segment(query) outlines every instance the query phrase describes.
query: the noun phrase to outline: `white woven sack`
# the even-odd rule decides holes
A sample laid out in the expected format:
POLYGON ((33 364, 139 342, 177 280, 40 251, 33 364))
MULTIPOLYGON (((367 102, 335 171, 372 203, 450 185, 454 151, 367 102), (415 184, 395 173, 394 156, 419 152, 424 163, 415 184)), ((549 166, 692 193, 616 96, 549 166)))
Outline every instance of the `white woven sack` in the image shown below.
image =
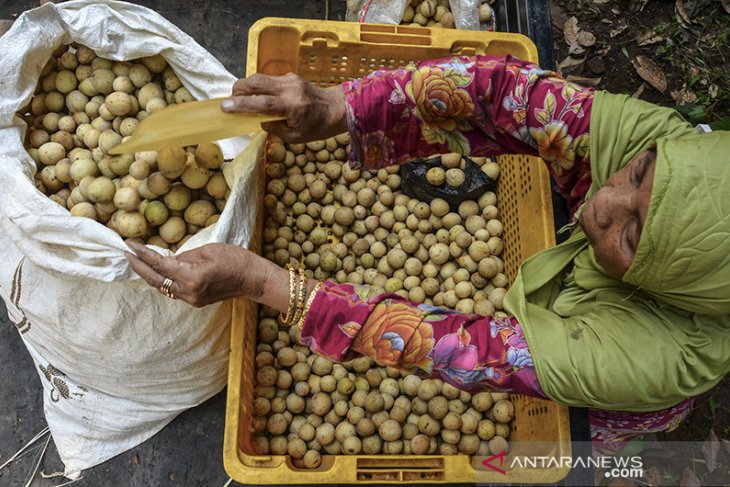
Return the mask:
MULTIPOLYGON (((203 402, 225 386, 229 343, 230 305, 212 305, 199 310, 161 295, 132 272, 123 254, 127 245, 109 228, 87 219, 75 217, 38 191, 31 180, 36 166, 21 144, 26 125, 13 114, 30 101, 43 67, 58 44, 76 42, 92 48, 99 56, 122 61, 161 53, 194 97, 201 99, 228 95, 235 78, 209 53, 174 25, 147 8, 121 2, 78 0, 55 5, 50 3, 22 14, 0 41, 0 64, 4 72, 0 87, 0 293, 35 363, 44 388, 44 411, 68 477, 75 478, 82 471, 133 447, 156 433, 179 413, 203 402)), ((261 136, 224 171, 233 191, 220 220, 188 241, 180 252, 211 242, 228 242, 242 247, 248 244, 255 216, 257 198, 256 171, 261 136)), ((246 138, 235 138, 221 144, 227 160, 240 152, 250 141, 246 138)))

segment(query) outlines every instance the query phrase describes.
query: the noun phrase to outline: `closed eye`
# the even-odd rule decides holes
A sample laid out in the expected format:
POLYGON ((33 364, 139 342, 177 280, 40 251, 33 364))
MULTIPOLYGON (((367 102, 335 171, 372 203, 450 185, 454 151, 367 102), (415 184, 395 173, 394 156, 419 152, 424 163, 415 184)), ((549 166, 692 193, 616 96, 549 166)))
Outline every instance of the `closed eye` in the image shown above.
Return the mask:
POLYGON ((624 231, 624 239, 626 246, 629 250, 632 256, 635 254, 640 239, 641 231, 641 224, 637 215, 632 218, 629 223, 625 226, 624 231))
POLYGON ((653 160, 651 153, 647 153, 641 160, 638 164, 635 165, 632 171, 630 176, 632 184, 637 188, 639 188, 647 174, 650 164, 653 160))
POLYGON ((633 186, 637 188, 639 188, 641 184, 640 169, 641 164, 636 164, 633 168, 630 175, 630 180, 633 186))
POLYGON ((638 247, 641 235, 642 229, 642 225, 640 221, 638 216, 634 220, 632 236, 633 234, 633 247, 634 253, 638 247))

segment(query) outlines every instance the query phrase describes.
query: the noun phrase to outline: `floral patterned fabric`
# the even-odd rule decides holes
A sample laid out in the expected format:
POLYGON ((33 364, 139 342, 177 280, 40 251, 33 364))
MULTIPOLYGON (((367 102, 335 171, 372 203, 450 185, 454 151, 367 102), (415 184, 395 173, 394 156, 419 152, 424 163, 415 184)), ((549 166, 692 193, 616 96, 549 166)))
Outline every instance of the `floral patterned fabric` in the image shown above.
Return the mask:
POLYGON ((690 398, 673 407, 661 411, 641 414, 632 412, 609 411, 593 409, 589 410, 589 414, 591 429, 591 438, 594 444, 604 451, 609 452, 618 452, 627 443, 639 435, 664 431, 671 431, 677 428, 690 412, 694 402, 694 398, 690 398))
MULTIPOLYGON (((590 183, 589 125, 593 91, 565 81, 554 73, 517 59, 486 56, 453 58, 419 63, 391 71, 383 70, 343 84, 347 105, 348 128, 351 136, 351 164, 373 169, 439 153, 454 152, 478 156, 518 153, 542 156, 574 213, 583 202, 590 183)), ((376 293, 371 287, 326 282, 314 299, 301 330, 301 343, 334 361, 344 361, 365 354, 381 364, 405 368, 424 376, 435 376, 469 391, 487 388, 544 397, 519 322, 513 317, 500 318, 466 314, 407 301, 395 294, 376 293)), ((614 451, 636 434, 673 429, 690 410, 691 398, 674 407, 653 413, 631 413, 590 410, 592 437, 604 450, 614 451)))
POLYGON ((520 325, 514 318, 498 318, 473 314, 468 315, 447 309, 411 302, 395 294, 380 293, 368 286, 325 282, 312 304, 301 331, 300 342, 317 353, 339 363, 365 354, 383 365, 409 369, 419 375, 438 377, 462 389, 473 391, 489 388, 545 397, 540 388, 520 325))
POLYGON ((392 71, 376 71, 364 78, 343 83, 348 111, 348 126, 351 136, 351 164, 373 169, 439 153, 454 152, 476 156, 490 156, 508 153, 538 155, 544 159, 573 212, 581 204, 590 185, 589 142, 589 115, 593 99, 591 90, 563 80, 554 72, 542 70, 533 64, 510 57, 479 56, 475 57, 458 57, 412 64, 392 71))

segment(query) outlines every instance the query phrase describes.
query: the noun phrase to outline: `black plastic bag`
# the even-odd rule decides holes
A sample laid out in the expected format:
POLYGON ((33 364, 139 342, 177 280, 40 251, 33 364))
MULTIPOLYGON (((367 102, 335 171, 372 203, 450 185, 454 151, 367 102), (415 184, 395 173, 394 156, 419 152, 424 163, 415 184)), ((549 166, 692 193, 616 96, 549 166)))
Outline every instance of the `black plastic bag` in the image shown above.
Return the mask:
POLYGON ((476 200, 483 194, 493 188, 495 182, 486 175, 476 163, 467 157, 463 158, 465 162, 465 177, 464 182, 459 188, 454 188, 445 184, 436 187, 427 181, 426 172, 433 167, 441 167, 446 169, 441 162, 441 156, 425 160, 415 160, 401 166, 400 172, 402 192, 411 197, 429 203, 436 198, 441 198, 448 202, 452 211, 457 211, 460 203, 466 200, 476 200))

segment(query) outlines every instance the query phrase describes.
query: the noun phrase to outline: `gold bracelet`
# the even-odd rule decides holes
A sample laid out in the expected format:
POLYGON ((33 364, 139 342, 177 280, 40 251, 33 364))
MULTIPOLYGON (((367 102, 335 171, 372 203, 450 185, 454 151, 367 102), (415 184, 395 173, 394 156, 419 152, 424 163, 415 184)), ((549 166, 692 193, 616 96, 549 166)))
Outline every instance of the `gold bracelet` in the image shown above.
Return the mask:
POLYGON ((283 323, 288 324, 293 323, 294 314, 296 310, 296 294, 295 279, 296 273, 294 269, 291 265, 287 265, 289 272, 289 303, 286 315, 282 319, 283 323))
POLYGON ((315 285, 310 293, 306 303, 302 311, 302 314, 298 322, 294 326, 296 330, 297 335, 299 336, 308 312, 318 292, 323 285, 323 281, 318 281, 315 285))
POLYGON ((303 269, 299 267, 299 291, 297 296, 296 309, 294 316, 289 324, 292 325, 296 324, 299 321, 304 309, 306 294, 307 281, 305 273, 303 269))

